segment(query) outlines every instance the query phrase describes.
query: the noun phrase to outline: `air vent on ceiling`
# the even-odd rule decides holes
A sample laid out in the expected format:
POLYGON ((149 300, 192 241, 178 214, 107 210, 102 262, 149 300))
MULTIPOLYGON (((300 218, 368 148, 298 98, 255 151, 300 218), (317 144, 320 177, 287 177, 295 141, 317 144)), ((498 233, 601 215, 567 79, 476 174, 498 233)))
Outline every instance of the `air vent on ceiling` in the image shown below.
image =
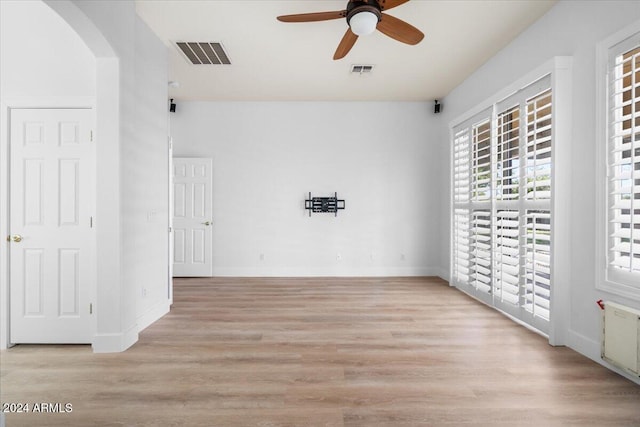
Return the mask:
POLYGON ((223 64, 227 65, 231 64, 230 60, 221 43, 213 42, 176 42, 177 46, 190 62, 195 65, 214 65, 223 64))
POLYGON ((351 73, 363 75, 361 74, 368 74, 372 73, 374 66, 375 65, 352 65, 351 69, 351 73))

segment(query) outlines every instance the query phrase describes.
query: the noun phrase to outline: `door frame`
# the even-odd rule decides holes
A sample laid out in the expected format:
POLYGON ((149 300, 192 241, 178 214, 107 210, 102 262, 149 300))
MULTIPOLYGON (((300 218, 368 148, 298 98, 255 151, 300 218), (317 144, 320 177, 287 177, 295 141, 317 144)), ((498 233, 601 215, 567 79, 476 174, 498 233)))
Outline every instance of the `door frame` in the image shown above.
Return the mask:
MULTIPOLYGON (((171 240, 169 254, 170 252, 170 263, 171 281, 175 277, 182 277, 180 276, 175 276, 174 260, 175 258, 175 246, 174 242, 175 232, 173 220, 174 216, 174 185, 175 181, 174 176, 175 170, 174 172, 175 159, 183 159, 208 160, 210 168, 209 170, 211 183, 211 187, 209 190, 209 195, 211 199, 211 220, 213 223, 214 216, 213 211, 214 207, 213 188, 213 157, 177 156, 171 156, 170 163, 170 202, 169 206, 170 226, 170 238, 171 240)), ((214 242, 214 230, 212 225, 210 244, 211 248, 211 274, 202 276, 186 276, 189 277, 215 277, 215 268, 213 260, 214 242)), ((171 146, 171 152, 173 155, 173 150, 171 146)))
POLYGON ((174 248, 173 223, 173 188, 174 184, 173 173, 173 138, 171 137, 170 124, 170 117, 168 121, 169 136, 168 139, 169 140, 168 147, 168 159, 167 163, 168 171, 168 178, 167 182, 168 186, 168 232, 167 236, 168 242, 167 266, 168 284, 168 297, 170 307, 173 303, 173 270, 174 248))
MULTIPOLYGON (((3 99, 0 105, 0 129, 5 129, 0 134, 0 184, 0 218, 4 218, 0 223, 0 236, 2 243, 0 247, 0 304, 0 324, 3 328, 0 332, 0 349, 5 349, 13 346, 10 335, 11 328, 10 321, 11 306, 10 289, 9 246, 4 238, 9 235, 9 220, 10 174, 10 161, 11 109, 92 109, 94 118, 94 131, 96 127, 96 98, 77 96, 75 97, 20 97, 3 99)), ((94 234, 92 245, 91 276, 89 293, 91 301, 96 305, 97 289, 97 239, 94 234)), ((94 313, 91 319, 91 336, 95 336, 97 328, 97 317, 94 313)), ((94 212, 97 212, 94 199, 94 212)), ((95 185, 98 180, 93 180, 95 185)))

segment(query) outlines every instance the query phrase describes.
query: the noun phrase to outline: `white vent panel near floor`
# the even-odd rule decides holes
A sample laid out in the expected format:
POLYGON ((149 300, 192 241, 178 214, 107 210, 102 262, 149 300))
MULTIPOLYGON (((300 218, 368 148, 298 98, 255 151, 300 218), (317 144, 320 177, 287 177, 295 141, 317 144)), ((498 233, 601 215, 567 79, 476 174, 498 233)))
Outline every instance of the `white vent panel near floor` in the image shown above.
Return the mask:
POLYGON ((640 375, 640 311, 618 304, 610 302, 606 302, 604 308, 603 334, 602 347, 602 358, 606 361, 636 375, 640 375))

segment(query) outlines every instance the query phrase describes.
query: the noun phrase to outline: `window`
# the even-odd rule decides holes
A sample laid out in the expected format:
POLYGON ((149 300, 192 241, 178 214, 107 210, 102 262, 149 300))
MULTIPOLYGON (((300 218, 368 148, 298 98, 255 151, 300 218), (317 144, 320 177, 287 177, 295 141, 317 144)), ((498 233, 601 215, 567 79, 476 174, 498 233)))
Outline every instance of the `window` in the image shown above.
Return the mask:
POLYGON ((604 95, 601 99, 606 106, 601 114, 603 142, 606 170, 602 177, 604 183, 604 195, 601 200, 606 211, 602 219, 601 244, 599 250, 606 251, 603 264, 604 274, 600 274, 599 288, 626 296, 640 299, 640 33, 634 28, 625 30, 599 46, 600 65, 605 69, 600 74, 602 79, 604 95), (630 29, 636 32, 629 34, 630 29))
POLYGON ((452 279, 455 285, 464 288, 471 294, 544 332, 548 331, 552 285, 551 269, 552 213, 552 101, 551 76, 546 76, 493 105, 488 109, 453 127, 453 212, 452 279))

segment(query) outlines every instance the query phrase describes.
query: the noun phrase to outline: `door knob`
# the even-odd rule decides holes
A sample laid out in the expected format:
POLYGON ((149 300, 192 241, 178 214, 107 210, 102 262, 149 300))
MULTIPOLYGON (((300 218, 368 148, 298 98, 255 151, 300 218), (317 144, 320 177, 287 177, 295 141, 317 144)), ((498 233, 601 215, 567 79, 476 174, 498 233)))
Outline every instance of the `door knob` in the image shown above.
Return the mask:
POLYGON ((201 223, 206 226, 208 226, 212 225, 212 222, 208 221, 201 223))
POLYGON ((22 236, 18 235, 9 235, 11 236, 7 236, 7 241, 12 241, 17 243, 22 241, 22 236))

